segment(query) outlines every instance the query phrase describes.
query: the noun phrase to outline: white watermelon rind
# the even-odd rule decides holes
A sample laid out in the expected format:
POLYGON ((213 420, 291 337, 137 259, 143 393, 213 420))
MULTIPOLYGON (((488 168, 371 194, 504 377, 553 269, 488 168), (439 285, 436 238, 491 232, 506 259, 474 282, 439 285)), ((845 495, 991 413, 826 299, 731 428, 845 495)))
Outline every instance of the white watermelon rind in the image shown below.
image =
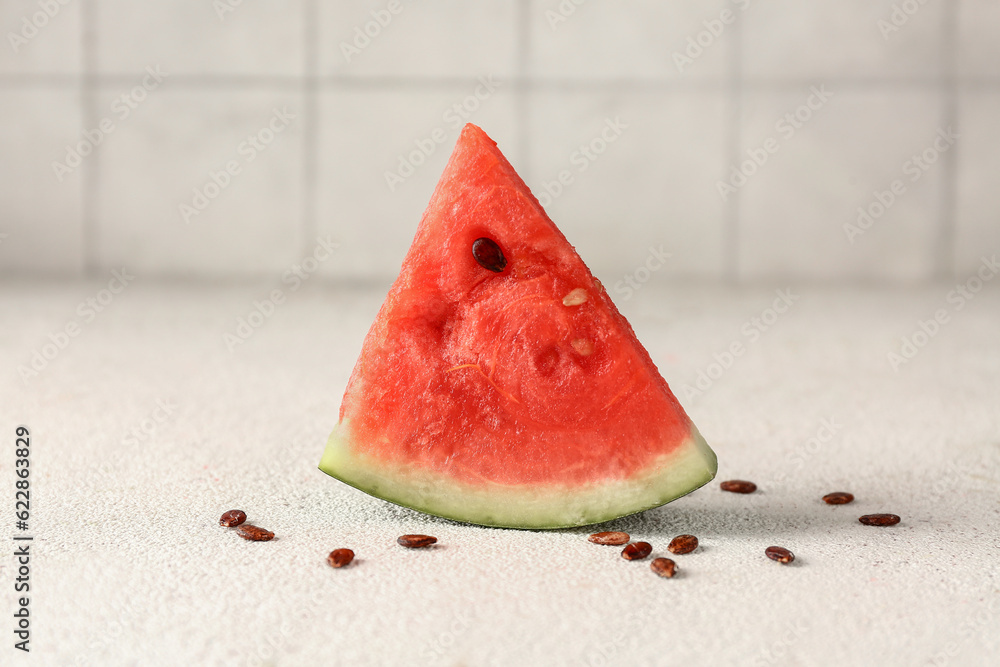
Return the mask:
POLYGON ((558 529, 601 523, 663 505, 694 491, 712 480, 717 472, 717 457, 692 423, 688 437, 668 454, 662 456, 644 472, 626 479, 614 479, 583 487, 539 485, 468 484, 437 472, 406 465, 390 464, 356 452, 352 442, 349 420, 344 420, 335 428, 328 441, 318 469, 368 494, 396 504, 429 514, 461 522, 486 526, 529 529, 558 529))

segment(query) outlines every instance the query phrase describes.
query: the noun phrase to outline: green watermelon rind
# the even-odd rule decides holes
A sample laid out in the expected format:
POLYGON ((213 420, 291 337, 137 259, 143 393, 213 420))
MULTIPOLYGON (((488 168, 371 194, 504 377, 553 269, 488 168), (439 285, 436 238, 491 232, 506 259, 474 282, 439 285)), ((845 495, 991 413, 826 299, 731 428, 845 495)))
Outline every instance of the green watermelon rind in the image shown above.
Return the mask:
POLYGON ((687 438, 641 473, 624 480, 610 480, 587 486, 521 485, 515 486, 486 482, 474 485, 414 466, 377 460, 356 452, 352 444, 349 420, 345 419, 335 428, 328 441, 318 469, 368 494, 404 507, 460 522, 486 526, 529 529, 557 529, 597 524, 664 505, 697 489, 711 481, 717 472, 717 457, 693 424, 687 438))

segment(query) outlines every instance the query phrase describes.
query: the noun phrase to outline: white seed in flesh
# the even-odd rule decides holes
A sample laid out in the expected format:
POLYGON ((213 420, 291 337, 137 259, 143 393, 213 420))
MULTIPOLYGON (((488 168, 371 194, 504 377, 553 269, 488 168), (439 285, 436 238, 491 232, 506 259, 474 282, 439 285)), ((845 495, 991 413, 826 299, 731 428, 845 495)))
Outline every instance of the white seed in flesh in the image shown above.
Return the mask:
POLYGON ((585 339, 578 338, 571 341, 572 346, 582 357, 590 356, 595 351, 595 347, 592 341, 585 339))
POLYGON ((582 288, 575 288, 568 293, 563 299, 562 302, 564 306, 575 306, 583 304, 588 300, 588 294, 586 290, 582 288))

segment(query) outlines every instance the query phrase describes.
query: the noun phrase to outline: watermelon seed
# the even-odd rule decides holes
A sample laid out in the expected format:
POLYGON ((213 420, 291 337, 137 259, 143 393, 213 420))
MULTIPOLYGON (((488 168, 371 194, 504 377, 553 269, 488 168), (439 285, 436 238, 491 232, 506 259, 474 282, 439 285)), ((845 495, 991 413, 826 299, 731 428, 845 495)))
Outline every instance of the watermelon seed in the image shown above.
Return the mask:
POLYGON ((628 560, 640 560, 649 556, 652 551, 652 546, 646 542, 635 542, 626 546, 622 552, 622 557, 628 560))
POLYGON ((428 547, 437 542, 437 538, 429 535, 411 534, 403 535, 397 538, 397 543, 402 546, 408 548, 423 548, 428 547))
POLYGON ((736 493, 747 494, 754 492, 758 487, 752 482, 741 480, 728 480, 720 483, 720 488, 724 491, 736 493))
POLYGON ((274 533, 251 524, 242 524, 237 529, 238 535, 244 539, 252 541, 271 541, 274 537, 274 533))
POLYGON ((586 339, 578 339, 580 338, 571 341, 572 346, 580 355, 585 357, 593 354, 595 348, 593 343, 586 339))
POLYGON ((696 536, 684 534, 686 535, 680 535, 674 538, 667 547, 670 552, 676 554, 686 554, 695 550, 698 546, 699 542, 696 536))
POLYGON ((650 563, 650 569, 656 574, 662 577, 671 578, 675 576, 677 569, 676 563, 671 559, 662 557, 658 557, 650 563))
POLYGON ((898 524, 901 520, 899 516, 897 515, 886 513, 876 513, 878 514, 873 514, 861 516, 859 520, 863 525, 878 526, 889 526, 898 524))
POLYGON ((246 522, 247 516, 243 511, 234 509, 226 512, 220 517, 220 525, 224 527, 236 527, 246 522))
POLYGON ((575 288, 568 293, 563 299, 562 302, 564 306, 575 306, 583 304, 588 300, 588 294, 586 290, 582 288, 575 288))
POLYGON ((793 553, 787 549, 779 546, 770 546, 765 549, 766 557, 783 564, 787 564, 793 562, 795 557, 793 553))
POLYGON ((852 494, 845 492, 833 492, 822 497, 824 502, 831 505, 838 505, 850 503, 854 500, 854 496, 852 494))
POLYGON ((472 252, 474 257, 479 265, 486 269, 496 273, 502 272, 507 263, 502 251, 498 245, 493 240, 483 237, 475 240, 472 245, 472 252))
POLYGON ((604 545, 619 546, 627 544, 631 538, 627 533, 618 531, 611 531, 609 532, 601 532, 590 535, 589 541, 596 544, 604 545))
POLYGON ((333 550, 328 556, 327 561, 331 567, 338 568, 345 567, 353 561, 354 557, 354 553, 351 549, 342 548, 333 550))

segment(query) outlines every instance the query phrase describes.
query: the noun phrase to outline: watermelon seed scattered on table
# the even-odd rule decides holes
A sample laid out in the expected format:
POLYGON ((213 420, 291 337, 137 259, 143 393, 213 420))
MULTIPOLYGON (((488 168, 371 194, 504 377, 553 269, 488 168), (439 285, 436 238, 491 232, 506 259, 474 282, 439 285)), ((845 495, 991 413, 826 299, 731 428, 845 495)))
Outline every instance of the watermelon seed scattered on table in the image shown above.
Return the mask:
POLYGON ((465 126, 420 224, 400 272, 366 338, 340 408, 340 420, 329 439, 319 467, 328 474, 374 496, 430 514, 473 524, 526 528, 557 528, 598 523, 665 504, 706 484, 717 472, 717 459, 681 407, 624 317, 491 139, 471 123, 465 126))

